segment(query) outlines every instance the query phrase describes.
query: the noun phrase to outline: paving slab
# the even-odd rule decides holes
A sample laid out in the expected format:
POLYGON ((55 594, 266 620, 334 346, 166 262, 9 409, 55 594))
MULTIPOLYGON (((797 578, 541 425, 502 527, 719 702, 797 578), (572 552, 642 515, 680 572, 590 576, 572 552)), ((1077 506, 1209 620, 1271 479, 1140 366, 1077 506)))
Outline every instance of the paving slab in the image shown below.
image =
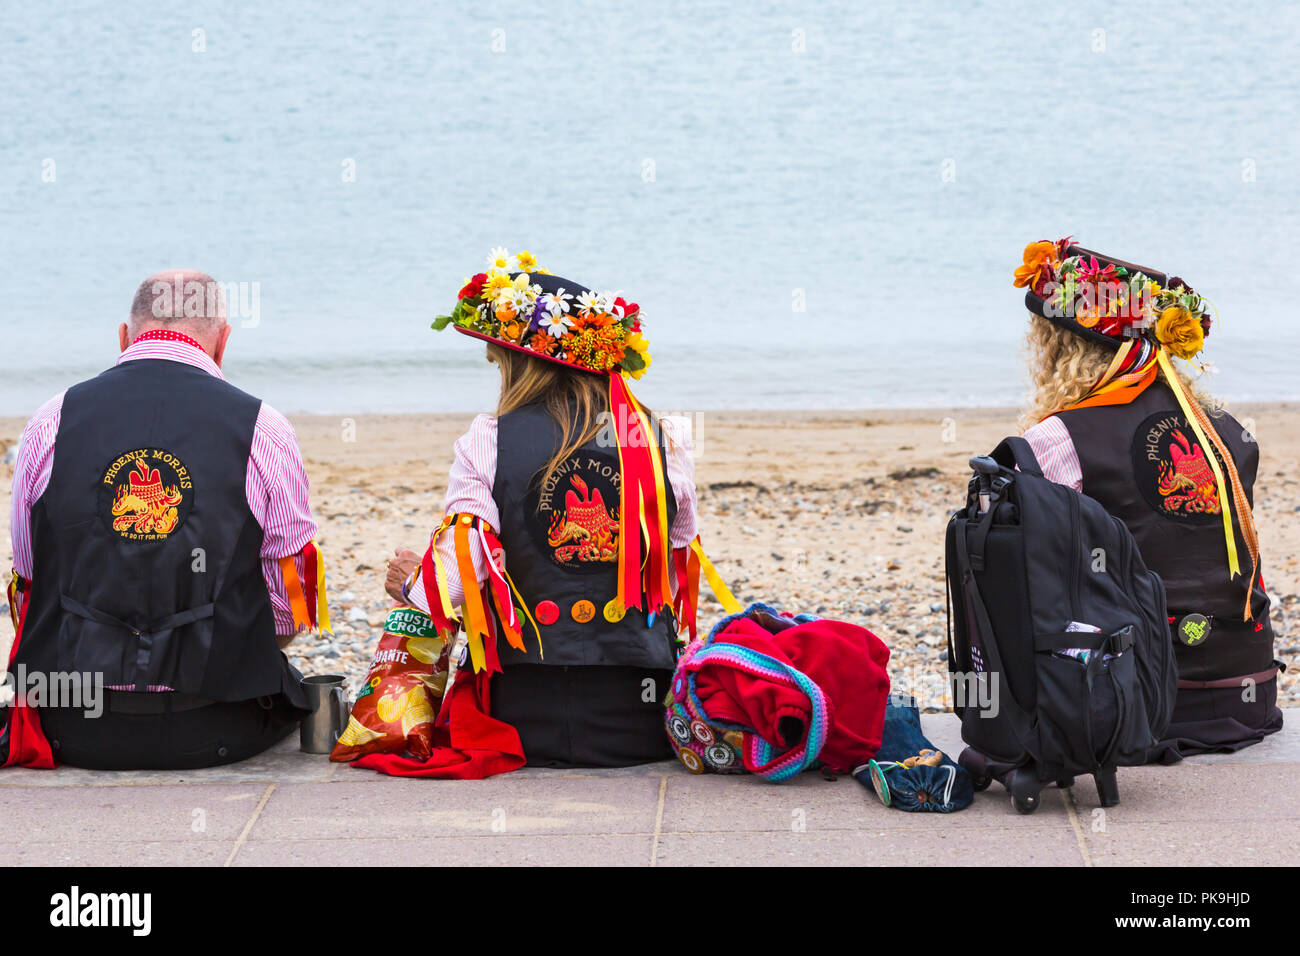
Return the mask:
POLYGON ((105 842, 49 842, 0 843, 0 866, 51 866, 100 867, 143 866, 222 866, 230 856, 236 842, 214 840, 199 842, 141 842, 127 841, 105 842))
POLYGON ((905 813, 883 806, 872 790, 848 776, 829 782, 817 774, 807 774, 778 786, 751 776, 694 775, 676 773, 667 778, 663 832, 787 831, 797 825, 813 830, 854 830, 866 827, 883 830, 949 828, 974 828, 992 824, 1013 827, 1041 827, 1068 822, 1068 813, 1058 790, 1044 790, 1038 811, 1031 816, 1017 814, 1011 808, 1009 795, 996 785, 984 794, 977 794, 973 806, 955 813, 905 813))
POLYGON ((561 834, 521 836, 495 835, 477 837, 439 836, 436 840, 409 838, 251 841, 241 846, 231 865, 236 866, 439 866, 527 865, 548 866, 648 866, 654 839, 650 833, 639 834, 561 834))
POLYGON ((206 784, 183 787, 136 786, 33 788, 6 788, 0 791, 0 819, 5 823, 0 839, 13 841, 18 835, 33 842, 77 844, 128 841, 155 843, 175 842, 194 843, 217 840, 235 841, 270 785, 206 784))
POLYGON ((1046 828, 992 828, 910 832, 904 837, 895 829, 845 831, 672 833, 661 836, 656 858, 657 866, 694 865, 893 866, 976 865, 1081 866, 1084 861, 1074 831, 1066 825, 1046 828))
POLYGON ((637 773, 620 777, 542 776, 515 777, 511 775, 482 781, 434 781, 405 778, 381 779, 377 776, 348 783, 278 785, 248 836, 254 841, 323 838, 388 838, 397 833, 417 838, 465 835, 535 835, 654 832, 662 778, 637 773))
POLYGON ((1094 832, 1085 824, 1085 843, 1092 866, 1226 866, 1230 867, 1295 866, 1300 863, 1300 842, 1294 825, 1285 827, 1259 820, 1228 824, 1183 818, 1162 823, 1114 823, 1101 833, 1094 832))

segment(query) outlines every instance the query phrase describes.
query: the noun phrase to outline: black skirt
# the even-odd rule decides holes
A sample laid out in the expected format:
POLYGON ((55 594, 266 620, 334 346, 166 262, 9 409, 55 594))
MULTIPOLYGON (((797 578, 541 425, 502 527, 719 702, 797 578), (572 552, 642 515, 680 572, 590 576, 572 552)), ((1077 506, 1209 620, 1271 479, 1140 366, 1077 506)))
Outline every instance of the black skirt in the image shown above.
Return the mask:
POLYGON ((1278 682, 1276 678, 1255 684, 1255 700, 1243 701, 1243 687, 1184 688, 1178 690, 1172 719, 1164 738, 1148 755, 1148 763, 1173 764, 1188 756, 1211 753, 1230 753, 1258 743, 1266 736, 1282 729, 1283 715, 1276 702, 1278 682))
POLYGON ((491 692, 491 715, 514 726, 520 735, 528 765, 560 768, 629 766, 669 759, 673 756, 666 734, 663 702, 672 676, 670 671, 618 666, 559 666, 522 664, 509 666, 492 680, 491 692))

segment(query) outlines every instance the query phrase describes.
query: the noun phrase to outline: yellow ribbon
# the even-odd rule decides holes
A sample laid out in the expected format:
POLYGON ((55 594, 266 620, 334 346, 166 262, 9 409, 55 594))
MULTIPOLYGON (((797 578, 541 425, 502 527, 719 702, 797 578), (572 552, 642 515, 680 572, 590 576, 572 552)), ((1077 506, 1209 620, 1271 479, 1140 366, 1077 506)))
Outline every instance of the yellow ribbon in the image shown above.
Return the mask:
POLYGON ((316 551, 317 579, 317 623, 320 631, 332 633, 332 626, 327 603, 325 575, 323 553, 319 545, 313 540, 316 551))
POLYGON ((16 570, 11 569, 12 576, 8 588, 8 602, 15 634, 17 634, 20 621, 20 612, 19 603, 21 599, 20 584, 21 578, 16 570))
POLYGON ((444 517, 443 521, 432 540, 432 555, 435 568, 436 584, 444 618, 450 621, 459 619, 450 603, 447 573, 439 550, 437 546, 438 539, 454 520, 455 515, 449 515, 444 517))
POLYGON ((1173 367, 1163 346, 1158 346, 1157 358, 1167 382, 1174 393, 1192 429, 1205 450, 1216 481, 1223 522, 1230 578, 1234 578, 1241 573, 1232 521, 1232 510, 1229 503, 1227 486, 1215 449, 1219 443, 1210 441, 1201 425, 1201 418, 1193 407, 1194 402, 1186 393, 1179 376, 1173 367))
POLYGON ((727 614, 736 614, 741 613, 743 609, 738 601, 724 582, 705 553, 697 537, 690 545, 691 550, 699 560, 700 567, 715 597, 727 614))

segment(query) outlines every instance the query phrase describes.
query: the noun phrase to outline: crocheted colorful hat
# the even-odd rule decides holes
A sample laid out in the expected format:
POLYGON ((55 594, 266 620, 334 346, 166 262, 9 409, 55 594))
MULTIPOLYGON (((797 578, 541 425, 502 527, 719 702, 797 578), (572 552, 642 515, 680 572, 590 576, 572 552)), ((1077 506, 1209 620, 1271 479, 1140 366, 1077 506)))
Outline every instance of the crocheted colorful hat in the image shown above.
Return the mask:
POLYGON ((1026 308, 1055 324, 1098 344, 1117 349, 1129 340, 1144 338, 1159 343, 1180 359, 1193 359, 1201 350, 1212 323, 1204 300, 1180 278, 1076 246, 1068 237, 1054 242, 1046 240, 1030 243, 1024 250, 1022 264, 1014 270, 1014 286, 1026 288, 1026 308))
POLYGON ((535 258, 526 250, 513 257, 505 248, 496 248, 488 258, 488 269, 467 279, 450 314, 436 318, 432 327, 437 331, 450 324, 460 332, 541 359, 596 374, 622 373, 639 380, 651 363, 648 340, 643 335, 639 305, 627 302, 618 291, 596 292, 572 280, 559 277, 539 267, 535 258))
MULTIPOLYGON (((804 673, 772 657, 744 646, 715 640, 730 621, 759 614, 783 617, 777 610, 759 602, 723 618, 706 637, 692 641, 678 660, 665 715, 668 738, 677 758, 690 773, 752 773, 774 783, 792 778, 816 763, 829 729, 829 705, 823 690, 804 673), (751 728, 721 720, 708 715, 697 693, 695 675, 705 666, 729 668, 798 689, 808 697, 812 719, 803 742, 792 748, 775 747, 751 728)), ((799 615, 789 619, 792 624, 816 620, 813 615, 799 615)))
POLYGON ((514 257, 501 247, 490 254, 487 269, 464 282, 453 310, 431 323, 436 331, 452 325, 456 331, 535 358, 608 378, 609 420, 618 452, 621 472, 618 534, 618 593, 604 608, 607 620, 619 621, 630 607, 653 614, 670 608, 673 597, 668 570, 672 562, 667 515, 667 473, 657 436, 657 428, 629 390, 626 378, 640 378, 652 363, 647 341, 643 335, 639 305, 627 302, 618 292, 598 292, 542 269, 527 250, 514 257))

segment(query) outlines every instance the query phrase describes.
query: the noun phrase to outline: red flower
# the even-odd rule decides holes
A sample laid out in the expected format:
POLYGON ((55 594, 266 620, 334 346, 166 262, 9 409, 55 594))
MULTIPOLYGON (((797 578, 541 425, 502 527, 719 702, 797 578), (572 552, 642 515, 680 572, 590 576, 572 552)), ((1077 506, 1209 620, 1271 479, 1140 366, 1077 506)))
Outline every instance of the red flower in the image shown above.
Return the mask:
POLYGON ((458 299, 463 299, 480 296, 487 279, 486 273, 480 273, 473 276, 460 291, 458 295, 458 299))

